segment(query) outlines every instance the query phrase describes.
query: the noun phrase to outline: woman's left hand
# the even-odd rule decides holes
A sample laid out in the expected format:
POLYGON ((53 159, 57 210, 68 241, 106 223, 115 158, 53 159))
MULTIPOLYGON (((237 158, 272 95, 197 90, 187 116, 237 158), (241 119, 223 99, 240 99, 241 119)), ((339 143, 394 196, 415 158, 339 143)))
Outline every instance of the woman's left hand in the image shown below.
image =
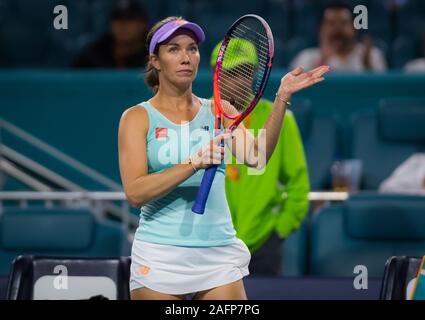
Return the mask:
POLYGON ((298 67, 288 73, 281 79, 281 83, 278 92, 279 95, 285 97, 289 97, 296 92, 313 85, 324 80, 323 74, 329 71, 329 66, 324 65, 316 68, 305 73, 303 67, 298 67))

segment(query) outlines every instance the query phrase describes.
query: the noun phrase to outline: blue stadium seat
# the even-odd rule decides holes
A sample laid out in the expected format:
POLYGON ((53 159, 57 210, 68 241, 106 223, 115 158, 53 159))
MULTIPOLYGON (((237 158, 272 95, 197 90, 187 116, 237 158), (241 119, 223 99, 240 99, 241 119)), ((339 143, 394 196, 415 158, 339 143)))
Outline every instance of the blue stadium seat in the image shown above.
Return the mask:
MULTIPOLYGON (((232 13, 237 17, 241 16, 245 14, 254 14, 263 15, 264 10, 266 5, 264 1, 257 1, 249 0, 251 1, 241 0, 236 0, 232 1, 224 0, 217 0, 213 2, 215 11, 212 13, 218 21, 221 15, 226 14, 232 13)), ((186 1, 190 3, 192 1, 186 1)))
POLYGON ((308 247, 308 243, 309 221, 307 217, 306 219, 299 229, 292 233, 289 237, 284 240, 282 247, 283 252, 282 253, 283 262, 282 265, 282 272, 284 276, 297 277, 304 276, 307 271, 308 247))
POLYGON ((369 277, 383 277, 385 262, 394 255, 422 256, 425 252, 425 198, 412 196, 379 195, 375 194, 359 195, 350 198, 344 205, 333 205, 324 207, 314 216, 310 241, 311 254, 310 259, 310 272, 316 276, 354 276, 354 268, 358 265, 367 266, 369 277))
POLYGON ((88 2, 88 8, 82 8, 81 13, 84 14, 87 20, 88 27, 88 31, 96 37, 100 37, 106 32, 107 32, 110 26, 110 17, 114 4, 117 1, 111 0, 96 0, 88 2))
POLYGON ((146 0, 140 0, 147 12, 150 25, 152 25, 161 19, 165 17, 163 12, 162 9, 164 5, 165 0, 152 1, 146 0))
MULTIPOLYGON (((92 25, 103 21, 103 16, 95 15, 97 14, 90 11, 90 3, 86 1, 72 1, 63 3, 68 10, 68 29, 64 30, 57 30, 52 27, 48 28, 48 45, 43 62, 43 66, 47 68, 51 67, 64 68, 71 66, 73 60, 82 50, 86 44, 92 41, 98 36, 93 30, 92 25), (96 16, 96 20, 92 18, 96 16)), ((100 34, 105 32, 106 27, 104 27, 100 34)))
POLYGON ((311 190, 321 190, 329 188, 330 167, 337 152, 338 144, 338 129, 336 121, 331 117, 315 115, 311 109, 310 100, 295 100, 292 110, 295 116, 303 140, 309 171, 311 190))
POLYGON ((291 14, 293 18, 292 20, 293 30, 292 37, 300 37, 307 38, 312 41, 318 37, 319 23, 320 16, 322 9, 327 1, 309 0, 303 0, 301 1, 293 1, 292 10, 291 14))
POLYGON ((391 174, 393 170, 412 154, 418 152, 423 151, 425 146, 425 129, 423 125, 425 122, 425 100, 421 99, 412 100, 400 99, 382 99, 378 109, 375 114, 360 115, 353 118, 353 157, 362 160, 363 166, 362 189, 369 190, 376 190, 381 182, 391 174))
POLYGON ((417 58, 419 55, 419 46, 416 38, 411 36, 405 35, 407 36, 400 36, 396 38, 392 44, 391 49, 391 59, 393 68, 402 69, 406 63, 412 60, 417 58))
POLYGON ((41 1, 33 0, 8 0, 9 4, 9 16, 14 18, 18 18, 23 19, 19 22, 34 23, 42 24, 45 26, 49 25, 52 20, 53 10, 56 5, 63 4, 67 4, 67 0, 45 0, 41 1))
POLYGON ((0 66, 5 67, 33 67, 40 64, 44 57, 48 39, 46 29, 35 23, 28 22, 24 20, 9 18, 8 20, 3 22, 0 29, 0 66), (37 37, 33 35, 37 33, 37 37))
POLYGON ((291 21, 289 1, 288 0, 276 1, 270 0, 265 2, 266 4, 264 17, 268 23, 271 29, 274 39, 274 46, 275 51, 274 53, 273 68, 284 68, 288 67, 290 60, 288 57, 288 42, 291 36, 291 21))
POLYGON ((374 46, 380 50, 381 50, 382 53, 387 62, 387 67, 388 65, 388 58, 390 51, 388 43, 384 38, 373 37, 372 39, 373 43, 374 46))
POLYGON ((191 14, 191 1, 185 0, 181 0, 183 1, 162 1, 161 12, 161 16, 158 18, 161 19, 165 18, 169 16, 182 16, 187 19, 191 14))
POLYGON ((10 7, 10 1, 6 1, 2 0, 4 1, 0 1, 0 27, 2 23, 5 19, 6 19, 9 13, 10 7))
POLYGON ((275 39, 278 38, 283 41, 286 41, 291 37, 290 30, 291 15, 289 1, 287 0, 273 1, 275 0, 265 1, 265 9, 264 17, 270 26, 274 35, 275 39))
POLYGON ((419 32, 424 31, 425 26, 424 17, 425 9, 425 5, 424 1, 420 0, 409 0, 404 3, 400 8, 398 14, 398 29, 399 35, 404 35, 408 36, 417 35, 419 32))
POLYGON ((119 223, 96 218, 91 210, 86 208, 47 208, 39 206, 32 206, 27 208, 13 207, 3 207, 0 219, 0 275, 8 274, 12 261, 19 255, 41 255, 56 256, 60 255, 96 257, 129 255, 129 247, 125 231, 119 223))
POLYGON ((352 1, 352 6, 360 5, 366 5, 368 12, 368 30, 358 30, 363 33, 363 31, 372 35, 373 39, 379 38, 386 42, 384 43, 389 43, 391 35, 390 16, 390 12, 389 8, 390 4, 386 1, 378 0, 368 0, 360 2, 356 1, 352 1))
POLYGON ((44 60, 48 44, 48 33, 52 26, 53 9, 58 0, 34 1, 17 0, 15 1, 7 1, 4 5, 6 12, 2 22, 0 18, 0 47, 2 48, 0 52, 0 65, 7 67, 33 67, 40 66, 44 60))

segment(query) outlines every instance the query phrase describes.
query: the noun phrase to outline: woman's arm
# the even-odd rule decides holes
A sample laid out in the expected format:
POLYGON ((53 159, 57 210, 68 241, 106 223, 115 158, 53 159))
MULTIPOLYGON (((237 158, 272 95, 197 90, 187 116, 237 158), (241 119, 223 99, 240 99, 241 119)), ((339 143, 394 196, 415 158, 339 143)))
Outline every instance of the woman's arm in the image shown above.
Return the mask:
MULTIPOLYGON (((330 70, 328 66, 321 66, 303 74, 303 67, 298 67, 284 76, 281 80, 280 86, 277 93, 278 97, 274 100, 272 110, 267 120, 260 133, 256 138, 241 124, 233 131, 232 136, 233 136, 231 148, 232 152, 238 160, 250 167, 258 169, 263 169, 270 158, 273 152, 279 137, 287 105, 284 101, 289 102, 294 93, 324 80, 323 75, 330 70), (243 144, 243 148, 237 146, 243 144)), ((232 122, 230 119, 224 119, 224 125, 227 129, 232 122)))
POLYGON ((125 194, 130 204, 135 207, 139 207, 144 204, 162 197, 192 175, 196 170, 205 168, 212 164, 218 164, 222 161, 224 149, 218 145, 220 140, 230 137, 230 135, 222 134, 218 136, 211 141, 192 157, 193 164, 191 165, 188 159, 167 169, 157 173, 148 174, 148 170, 146 140, 146 136, 149 125, 148 115, 145 109, 140 107, 133 107, 126 110, 122 115, 120 120, 118 136, 120 173, 125 194))

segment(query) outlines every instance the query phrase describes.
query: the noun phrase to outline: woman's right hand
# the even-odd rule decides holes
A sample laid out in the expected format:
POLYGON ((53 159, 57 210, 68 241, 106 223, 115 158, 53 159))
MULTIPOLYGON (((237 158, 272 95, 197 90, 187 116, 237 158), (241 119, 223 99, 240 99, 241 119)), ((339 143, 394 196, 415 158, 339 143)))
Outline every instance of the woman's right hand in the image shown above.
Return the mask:
POLYGON ((220 165, 224 158, 224 147, 222 145, 221 141, 225 141, 231 137, 231 132, 226 132, 218 135, 211 140, 205 145, 196 153, 191 157, 193 165, 196 170, 205 169, 212 165, 220 165))

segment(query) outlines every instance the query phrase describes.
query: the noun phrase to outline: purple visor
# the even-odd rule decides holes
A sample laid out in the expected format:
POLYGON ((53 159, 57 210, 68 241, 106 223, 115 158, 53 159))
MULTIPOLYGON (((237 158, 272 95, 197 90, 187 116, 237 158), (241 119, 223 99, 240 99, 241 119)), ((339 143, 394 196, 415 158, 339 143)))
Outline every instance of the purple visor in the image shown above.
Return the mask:
POLYGON ((177 30, 181 28, 187 29, 192 31, 195 35, 199 44, 205 40, 205 36, 204 32, 200 26, 194 23, 189 22, 185 20, 179 19, 168 22, 158 29, 153 36, 149 46, 149 54, 153 54, 155 49, 158 44, 166 40, 177 30))

